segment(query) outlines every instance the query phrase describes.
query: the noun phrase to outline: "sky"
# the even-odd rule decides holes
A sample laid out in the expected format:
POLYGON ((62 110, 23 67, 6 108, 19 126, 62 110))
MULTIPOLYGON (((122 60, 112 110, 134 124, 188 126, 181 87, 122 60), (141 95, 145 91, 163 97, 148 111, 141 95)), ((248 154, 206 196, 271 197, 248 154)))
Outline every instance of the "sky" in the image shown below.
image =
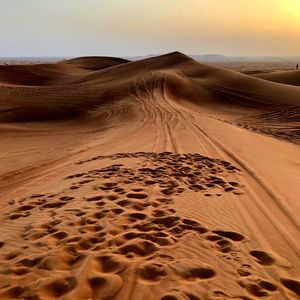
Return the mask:
POLYGON ((120 56, 134 56, 152 54, 160 54, 175 51, 180 51, 186 54, 221 54, 229 56, 300 56, 300 0, 0 0, 0 56, 4 57, 69 56, 97 55, 120 56))

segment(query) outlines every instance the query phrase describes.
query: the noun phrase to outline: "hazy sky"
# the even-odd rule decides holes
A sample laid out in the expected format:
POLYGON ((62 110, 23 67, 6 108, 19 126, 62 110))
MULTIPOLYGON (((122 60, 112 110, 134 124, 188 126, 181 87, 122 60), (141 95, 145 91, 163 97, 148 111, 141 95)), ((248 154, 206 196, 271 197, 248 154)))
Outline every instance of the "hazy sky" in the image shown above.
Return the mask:
POLYGON ((228 55, 300 55, 300 0, 0 0, 0 56, 69 56, 92 55, 128 56, 163 53, 177 50, 189 54, 218 53, 228 55))

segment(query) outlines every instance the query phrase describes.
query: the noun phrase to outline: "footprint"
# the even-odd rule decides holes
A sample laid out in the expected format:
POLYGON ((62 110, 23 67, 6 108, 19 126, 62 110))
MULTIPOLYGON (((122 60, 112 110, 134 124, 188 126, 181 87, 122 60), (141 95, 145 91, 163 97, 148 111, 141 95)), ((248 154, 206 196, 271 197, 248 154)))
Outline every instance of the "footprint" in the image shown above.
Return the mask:
POLYGON ((163 226, 167 228, 170 228, 178 224, 180 219, 180 217, 176 216, 167 216, 165 217, 155 218, 151 221, 155 224, 158 224, 163 226))
POLYGON ((166 212, 162 210, 156 209, 154 211, 153 209, 152 215, 155 217, 162 217, 166 215, 166 212))
POLYGON ((33 258, 26 258, 22 259, 17 263, 23 265, 25 267, 33 268, 31 267, 35 266, 42 261, 43 257, 41 256, 33 258))
POLYGON ((157 198, 157 202, 158 201, 162 204, 172 204, 174 202, 172 198, 157 198))
POLYGON ((145 233, 137 231, 131 230, 132 231, 128 231, 123 234, 123 237, 127 240, 131 240, 137 238, 146 236, 145 235, 145 233))
POLYGON ((32 205, 22 205, 24 206, 20 206, 18 209, 18 211, 23 212, 21 211, 26 211, 31 210, 35 207, 32 205))
POLYGON ((121 194, 124 194, 125 192, 126 191, 122 188, 116 188, 115 187, 114 192, 121 194))
POLYGON ((48 203, 47 203, 41 206, 41 208, 59 208, 67 204, 67 202, 50 202, 48 203))
POLYGON ((227 240, 223 239, 220 240, 215 243, 218 245, 220 251, 224 253, 228 253, 233 251, 234 250, 234 246, 233 243, 227 240))
POLYGON ((188 279, 195 278, 203 279, 207 279, 211 278, 215 276, 215 271, 213 269, 205 267, 197 268, 198 267, 191 269, 189 275, 188 274, 188 279))
POLYGON ((123 259, 116 255, 103 255, 101 256, 96 257, 96 258, 100 266, 99 271, 103 272, 104 273, 117 273, 121 272, 128 267, 129 263, 123 259))
POLYGON ((33 199, 43 197, 47 195, 40 193, 42 194, 33 194, 29 196, 29 199, 33 199))
POLYGON ((183 224, 180 225, 181 228, 188 230, 193 230, 201 234, 208 232, 208 230, 201 225, 201 224, 196 221, 189 219, 183 219, 182 222, 183 224))
POLYGON ((100 207, 102 207, 107 203, 103 200, 99 200, 101 201, 96 201, 95 204, 100 207))
POLYGON ((158 181, 154 180, 147 180, 143 182, 147 185, 153 185, 158 183, 158 181))
POLYGON ((22 297, 23 293, 24 294, 29 290, 22 286, 13 286, 8 288, 3 291, 0 292, 0 298, 3 299, 20 299, 21 296, 24 300, 25 298, 22 297))
POLYGON ((118 208, 113 208, 115 209, 111 209, 112 212, 117 215, 124 213, 124 209, 118 208))
POLYGON ((77 285, 77 281, 75 277, 61 277, 63 278, 58 278, 54 280, 53 279, 50 283, 46 283, 42 288, 41 291, 42 295, 46 295, 45 296, 58 298, 73 290, 77 285))
POLYGON ((160 298, 159 300, 181 300, 186 299, 184 296, 184 298, 180 295, 179 295, 176 293, 169 293, 165 295, 160 298))
POLYGON ((60 240, 64 239, 69 236, 69 234, 63 231, 59 231, 57 232, 52 235, 52 236, 60 240))
POLYGON ((81 185, 83 185, 87 183, 95 181, 92 179, 85 179, 87 180, 83 180, 78 183, 81 185))
POLYGON ((103 184, 105 187, 110 188, 114 188, 119 184, 115 182, 107 182, 103 184))
POLYGON ((23 254, 23 250, 22 252, 21 249, 17 249, 7 254, 5 257, 6 260, 10 260, 14 259, 22 254, 23 254))
POLYGON ((71 175, 65 178, 66 179, 72 179, 81 177, 87 174, 85 173, 79 173, 77 174, 71 175))
POLYGON ((171 266, 177 274, 187 280, 194 280, 198 279, 205 280, 215 277, 216 275, 214 268, 198 260, 194 259, 181 259, 172 264, 171 266))
POLYGON ((87 280, 92 290, 93 295, 92 299, 114 299, 114 298, 119 292, 123 284, 123 281, 121 277, 115 274, 102 274, 100 275, 91 277, 87 280))
POLYGON ((151 254, 159 249, 157 244, 154 243, 140 238, 135 238, 137 239, 133 239, 127 242, 119 248, 119 251, 123 254, 129 254, 131 253, 136 254, 140 256, 146 256, 150 254, 151 254))
POLYGON ((249 276, 253 273, 250 272, 252 272, 252 268, 251 265, 247 264, 243 264, 237 271, 237 273, 241 276, 249 276))
POLYGON ((13 213, 15 214, 11 214, 9 217, 9 219, 14 220, 18 219, 24 216, 23 214, 17 213, 13 213))
POLYGON ((148 195, 141 193, 131 193, 127 194, 127 197, 133 199, 144 199, 148 197, 148 195))
POLYGON ((160 281, 161 281, 161 279, 167 275, 166 267, 163 265, 159 263, 153 262, 145 262, 147 263, 143 263, 137 268, 137 273, 140 279, 142 279, 142 283, 150 284, 154 284, 160 281))
POLYGON ((248 277, 243 279, 238 280, 238 284, 242 287, 246 289, 249 293, 257 297, 265 297, 277 291, 277 286, 274 284, 266 280, 258 278, 252 277, 254 278, 248 277))
POLYGON ((276 261, 272 256, 272 255, 264 251, 254 250, 249 252, 251 256, 255 257, 256 258, 256 262, 264 266, 266 266, 273 265, 276 261))
POLYGON ((135 192, 140 192, 144 190, 143 188, 133 188, 132 191, 135 192))
POLYGON ((162 189, 161 192, 162 194, 168 196, 174 194, 176 191, 173 189, 162 189))
POLYGON ((235 188, 233 187, 224 187, 224 191, 227 192, 235 191, 235 188))
POLYGON ((266 289, 264 290, 273 291, 271 292, 277 291, 277 286, 274 284, 265 280, 260 280, 258 283, 258 284, 260 287, 266 289))
POLYGON ((75 199, 75 197, 69 196, 63 196, 59 198, 61 201, 70 201, 75 199))
POLYGON ((30 268, 20 267, 18 267, 12 270, 13 274, 17 275, 18 276, 22 276, 27 274, 30 273, 31 269, 30 271, 30 268))
POLYGON ((103 196, 102 195, 98 195, 96 196, 90 197, 85 199, 86 201, 91 202, 98 201, 103 199, 103 196))
POLYGON ((128 216, 130 219, 137 220, 143 220, 147 218, 147 215, 143 213, 129 213, 128 216))
MULTIPOLYGON (((231 297, 226 293, 220 290, 216 290, 212 292, 212 295, 218 298, 223 299, 229 299, 233 297, 231 297)), ((240 297, 237 299, 241 299, 240 297)))
POLYGON ((222 237, 215 235, 208 235, 204 238, 206 239, 213 242, 217 241, 222 240, 222 237))
POLYGON ((281 278, 280 281, 285 287, 293 292, 298 296, 300 296, 300 281, 299 281, 293 279, 281 278))
POLYGON ((216 230, 212 230, 212 232, 220 236, 228 238, 234 241, 241 241, 245 239, 245 238, 242 234, 235 232, 230 231, 216 230))
POLYGON ((125 200, 121 200, 115 203, 121 206, 121 207, 125 207, 130 205, 133 203, 131 201, 125 200))

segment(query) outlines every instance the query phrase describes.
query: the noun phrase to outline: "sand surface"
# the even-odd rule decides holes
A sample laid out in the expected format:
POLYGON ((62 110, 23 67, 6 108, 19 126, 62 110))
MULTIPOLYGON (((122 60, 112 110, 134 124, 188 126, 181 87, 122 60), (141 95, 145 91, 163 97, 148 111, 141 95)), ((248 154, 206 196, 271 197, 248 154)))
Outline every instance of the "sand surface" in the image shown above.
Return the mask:
POLYGON ((0 299, 83 299, 126 300, 273 299, 300 299, 300 186, 300 100, 299 73, 248 75, 199 63, 180 53, 175 53, 134 62, 116 58, 98 57, 79 58, 54 64, 11 66, 0 66, 0 196, 1 200, 0 229, 0 299))

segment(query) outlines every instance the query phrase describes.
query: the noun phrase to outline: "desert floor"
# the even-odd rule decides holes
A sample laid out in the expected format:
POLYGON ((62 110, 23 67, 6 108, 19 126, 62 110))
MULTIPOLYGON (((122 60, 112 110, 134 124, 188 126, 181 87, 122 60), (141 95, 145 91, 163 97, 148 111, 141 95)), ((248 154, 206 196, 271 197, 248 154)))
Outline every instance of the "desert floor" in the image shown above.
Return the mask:
POLYGON ((74 59, 53 64, 0 66, 0 194, 1 200, 0 229, 0 299, 101 299, 132 300, 265 299, 298 299, 300 295, 300 186, 300 71, 287 71, 247 75, 217 67, 201 64, 180 53, 175 53, 133 62, 114 58, 92 57, 74 59))

